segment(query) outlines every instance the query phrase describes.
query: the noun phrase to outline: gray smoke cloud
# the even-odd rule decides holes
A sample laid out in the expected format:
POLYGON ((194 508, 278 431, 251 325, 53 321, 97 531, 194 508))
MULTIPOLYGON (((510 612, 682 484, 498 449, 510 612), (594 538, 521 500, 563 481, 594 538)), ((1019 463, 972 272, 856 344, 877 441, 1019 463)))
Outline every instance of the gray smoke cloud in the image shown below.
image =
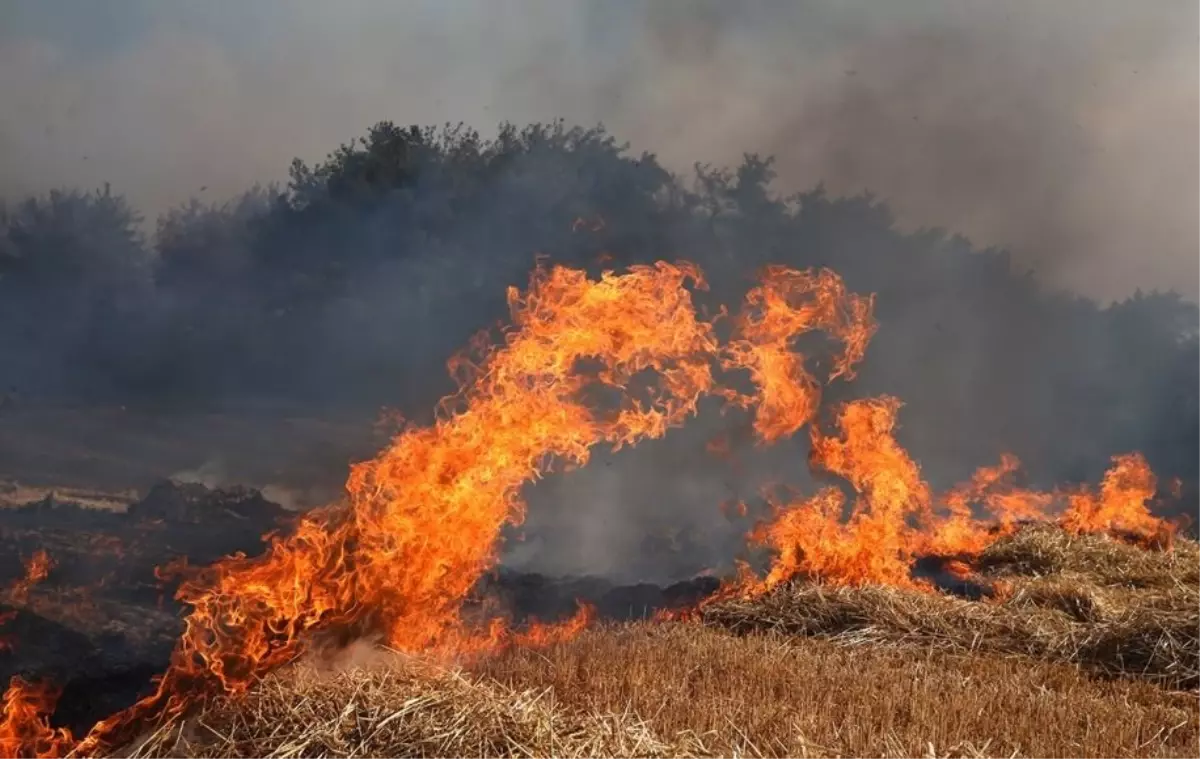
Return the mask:
POLYGON ((981 244, 1005 245, 1049 283, 1103 298, 1126 296, 1136 288, 1173 288, 1193 298, 1200 292, 1197 216, 1200 114, 1195 3, 1068 0, 1051 4, 965 0, 773 3, 665 2, 378 3, 261 2, 242 6, 127 0, 99 5, 19 0, 0 7, 0 194, 110 182, 150 216, 193 195, 222 199, 258 182, 281 178, 291 158, 316 159, 381 118, 422 124, 461 120, 485 129, 505 119, 519 123, 556 117, 587 124, 602 121, 635 148, 651 150, 677 171, 689 171, 692 162, 735 163, 746 150, 778 156, 780 190, 806 189, 821 181, 834 193, 871 190, 887 200, 905 226, 939 226, 965 233, 981 244))
MULTIPOLYGON (((0 198, 60 186, 112 186, 151 218, 190 197, 226 199, 256 183, 283 179, 292 157, 315 161, 379 120, 423 124, 462 121, 487 133, 501 120, 606 124, 612 133, 684 175, 695 161, 731 166, 746 152, 775 155, 779 192, 801 191, 822 182, 833 195, 871 190, 886 201, 905 227, 938 226, 968 235, 976 244, 1006 246, 1045 283, 1101 298, 1123 298, 1138 288, 1175 289, 1194 300, 1200 293, 1198 208, 1200 204, 1200 109, 1196 3, 1069 0, 1048 3, 957 0, 774 2, 433 2, 322 2, 267 0, 246 5, 128 0, 86 5, 61 0, 13 0, 0 6, 0 198)), ((746 523, 719 518, 720 502, 756 498, 761 486, 779 481, 813 491, 802 440, 749 455, 739 467, 711 459, 703 447, 726 423, 711 413, 682 430, 532 486, 525 542, 508 543, 507 563, 553 573, 592 572, 623 580, 672 580, 709 566, 726 566, 741 545, 746 523)), ((994 460, 996 440, 964 441, 947 434, 955 407, 979 406, 983 387, 970 358, 996 346, 967 345, 948 366, 913 368, 943 412, 905 421, 911 439, 936 454, 922 461, 928 473, 951 479, 994 460)), ((420 298, 367 298, 388 305, 364 323, 351 304, 330 312, 321 340, 352 332, 392 356, 396 324, 429 322, 428 295, 452 291, 463 271, 434 252, 373 283, 380 292, 419 282, 420 298)), ((887 368, 910 364, 929 335, 924 314, 885 326, 870 355, 888 351, 887 368)), ((409 354, 443 361, 448 339, 434 330, 409 336, 409 354)), ((1019 422, 1046 426, 1046 441, 1065 439, 1045 409, 1029 408, 1019 422)), ((209 466, 187 476, 227 478, 209 466)))

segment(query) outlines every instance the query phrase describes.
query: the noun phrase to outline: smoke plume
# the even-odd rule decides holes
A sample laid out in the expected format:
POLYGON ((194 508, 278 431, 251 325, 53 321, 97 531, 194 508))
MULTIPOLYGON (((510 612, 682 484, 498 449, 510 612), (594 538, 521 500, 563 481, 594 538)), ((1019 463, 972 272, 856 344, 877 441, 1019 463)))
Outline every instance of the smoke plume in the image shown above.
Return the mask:
MULTIPOLYGON (((1194 503, 1200 455, 1195 304, 1171 295, 1131 298, 1139 289, 1199 295, 1197 9, 1195 3, 1068 0, 1047 4, 933 0, 906 2, 488 2, 173 4, 136 0, 101 5, 17 0, 0 9, 0 352, 0 415, 13 396, 44 404, 115 403, 212 412, 212 418, 160 424, 183 441, 149 466, 204 482, 270 484, 298 507, 337 486, 347 464, 379 446, 370 427, 301 425, 296 409, 328 419, 393 407, 420 422, 452 386, 443 364, 476 331, 505 317, 505 286, 525 284, 536 253, 591 267, 602 252, 622 264, 666 258, 695 259, 711 276, 716 302, 735 308, 753 269, 766 262, 834 267, 856 292, 878 292, 879 328, 855 383, 830 386, 827 401, 889 393, 905 400, 898 435, 938 490, 1012 450, 1038 485, 1096 480, 1114 454, 1141 449, 1162 477, 1182 477, 1186 503, 1194 503), (631 149, 623 153, 602 133, 499 131, 498 123, 549 123, 602 124, 631 149), (462 122, 484 133, 428 139, 406 126, 462 122), (322 159, 378 122, 369 147, 322 159), (52 188, 99 188, 111 182, 112 193, 40 195, 52 188), (249 407, 264 418, 226 425, 249 407)), ((633 451, 599 455, 582 471, 555 474, 529 489, 530 521, 507 544, 508 563, 555 573, 593 572, 624 580, 674 580, 734 556, 750 519, 718 510, 778 482, 812 490, 804 439, 757 451, 738 418, 709 407, 697 423, 633 451), (713 459, 708 444, 729 437, 732 458, 713 459)), ((0 451, 43 465, 28 443, 42 416, 0 424, 0 451)), ((118 423, 103 427, 106 447, 117 450, 118 423)), ((143 458, 156 447, 128 443, 143 458)), ((58 435, 79 435, 73 420, 58 435)))
POLYGON ((868 2, 743 3, 736 6, 711 1, 610 4, 597 2, 459 3, 263 3, 240 7, 129 1, 90 9, 66 2, 14 2, 0 12, 0 103, 0 192, 112 183, 151 216, 196 194, 223 199, 256 182, 276 179, 294 156, 314 160, 382 118, 408 122, 524 123, 561 117, 573 123, 603 123, 637 149, 653 150, 672 168, 686 171, 694 161, 734 164, 744 150, 777 156, 781 188, 804 189, 823 181, 835 194, 869 189, 885 198, 908 226, 937 226, 968 234, 976 243, 1008 246, 1051 284, 1107 299, 1157 287, 1197 295, 1198 119, 1196 4, 1073 0, 1050 5, 937 0, 882 5, 868 2))

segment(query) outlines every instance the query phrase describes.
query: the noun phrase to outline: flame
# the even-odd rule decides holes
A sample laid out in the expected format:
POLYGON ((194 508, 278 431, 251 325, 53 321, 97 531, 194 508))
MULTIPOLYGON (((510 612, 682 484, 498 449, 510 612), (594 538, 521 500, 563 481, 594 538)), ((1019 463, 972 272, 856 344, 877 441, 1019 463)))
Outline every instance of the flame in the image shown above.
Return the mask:
POLYGON ((24 562, 25 574, 12 584, 8 590, 9 601, 14 604, 21 605, 26 603, 30 592, 33 587, 47 579, 54 564, 50 556, 43 549, 38 549, 24 562))
POLYGON ((70 731, 64 728, 52 728, 46 715, 53 711, 58 695, 58 691, 48 684, 32 682, 14 676, 4 694, 2 716, 0 720, 0 756, 51 757, 64 756, 74 744, 70 731))
POLYGON ((1084 490, 1068 495, 1069 507, 1062 519, 1062 525, 1072 532, 1112 532, 1123 533, 1145 542, 1170 531, 1169 526, 1149 512, 1147 503, 1155 496, 1157 481, 1147 462, 1141 454, 1133 453, 1113 457, 1111 467, 1104 476, 1098 494, 1084 490))
MULTIPOLYGON (((501 529, 525 518, 521 489, 556 465, 583 466, 599 443, 616 449, 662 435, 694 414, 701 398, 712 393, 753 412, 752 428, 760 443, 770 443, 794 434, 818 415, 822 384, 793 345, 796 337, 822 330, 842 345, 824 382, 852 378, 875 331, 872 297, 850 293, 836 273, 768 267, 747 298, 724 347, 693 305, 691 290, 706 286, 698 267, 660 262, 590 279, 583 270, 538 267, 526 292, 508 290, 511 325, 496 345, 483 333, 447 364, 460 389, 441 403, 432 426, 407 426, 373 459, 351 468, 344 503, 309 513, 286 535, 274 535, 262 557, 232 556, 204 569, 175 564, 158 573, 183 577, 176 597, 191 608, 169 666, 151 696, 99 723, 78 743, 44 718, 54 707, 53 690, 15 679, 6 694, 1 753, 94 755, 121 745, 135 731, 177 716, 212 698, 243 693, 263 675, 322 643, 322 636, 375 635, 396 649, 436 656, 475 656, 509 645, 544 645, 576 635, 594 616, 586 605, 565 624, 536 623, 515 631, 502 618, 464 612, 479 577, 496 566, 501 529), (716 385, 713 369, 748 372, 755 390, 747 393, 716 385)), ((836 435, 811 427, 811 466, 845 479, 857 494, 848 520, 842 519, 847 497, 831 486, 806 499, 774 504, 774 518, 753 530, 749 539, 772 550, 775 559, 763 579, 740 561, 737 578, 720 592, 759 593, 801 575, 844 584, 882 583, 924 588, 910 575, 914 558, 926 552, 954 556, 958 574, 971 571, 966 560, 1022 519, 1046 517, 1057 496, 1015 488, 1016 459, 1009 456, 938 499, 933 496, 916 463, 893 437, 900 401, 887 397, 847 402, 835 417, 836 435), (995 517, 986 522, 973 515, 977 504, 995 517)), ((1119 457, 1096 495, 1083 489, 1070 495, 1062 524, 1075 531, 1116 529, 1143 535, 1164 528, 1145 508, 1156 482, 1142 458, 1119 457)), ((49 558, 31 560, 25 580, 48 573, 49 558)), ((659 616, 687 618, 687 610, 659 616)))
POLYGON ((759 593, 803 573, 843 584, 882 583, 908 587, 916 586, 909 570, 921 535, 909 524, 909 518, 928 511, 931 496, 917 466, 891 435, 900 403, 895 398, 884 398, 850 402, 843 406, 836 422, 842 433, 840 438, 826 435, 812 427, 810 462, 815 466, 846 478, 860 496, 848 521, 841 519, 846 498, 838 488, 825 488, 812 498, 793 504, 776 505, 777 519, 757 528, 750 536, 753 542, 774 548, 777 556, 766 578, 746 590, 759 593))
POLYGON ((522 485, 540 477, 554 461, 582 466, 598 442, 620 447, 663 434, 695 412, 699 399, 713 389, 712 364, 719 347, 710 323, 698 319, 687 285, 704 287, 698 268, 661 263, 589 280, 584 272, 560 267, 536 271, 528 292, 508 291, 513 325, 497 348, 475 340, 474 350, 452 359, 449 369, 462 382, 459 392, 441 403, 439 419, 430 427, 409 427, 373 460, 354 466, 347 484, 347 508, 331 508, 305 517, 290 536, 274 538, 262 559, 235 557, 195 572, 182 583, 177 597, 192 607, 171 664, 154 695, 99 724, 76 750, 83 755, 120 742, 133 725, 151 717, 168 718, 213 695, 241 693, 264 673, 298 656, 312 633, 330 628, 379 632, 393 648, 412 651, 482 651, 503 641, 546 642, 579 630, 590 618, 585 610, 557 630, 546 624, 511 634, 496 620, 484 629, 467 629, 459 611, 480 576, 495 565, 500 528, 523 519, 522 485), (596 388, 623 391, 620 401, 603 413, 585 403, 584 395, 596 388))
MULTIPOLYGON (((885 584, 903 587, 928 587, 912 578, 912 565, 919 554, 972 558, 1023 520, 1052 518, 1059 496, 1018 487, 1011 481, 1020 464, 1015 456, 1004 454, 998 466, 980 468, 969 481, 935 499, 919 468, 893 436, 901 401, 890 397, 851 401, 840 408, 835 422, 840 435, 825 434, 817 427, 810 428, 812 468, 845 478, 858 495, 848 519, 843 517, 847 499, 840 489, 828 486, 809 498, 783 502, 769 496, 775 515, 749 533, 750 543, 770 548, 774 556, 766 576, 760 579, 743 564, 734 580, 717 598, 733 593, 758 594, 800 575, 838 584, 885 584), (992 515, 987 521, 976 518, 974 503, 992 515)), ((791 348, 795 337, 819 328, 844 344, 828 379, 852 377, 876 328, 872 319, 873 299, 848 293, 834 272, 799 272, 773 266, 766 270, 763 284, 751 291, 722 360, 726 368, 747 368, 758 390, 753 394, 724 393, 741 407, 756 406, 754 430, 761 443, 769 443, 792 435, 816 416, 820 403, 820 384, 806 369, 803 356, 791 348)), ((1116 457, 1097 495, 1083 489, 1067 497, 1069 505, 1060 523, 1075 532, 1121 532, 1146 542, 1170 536, 1172 527, 1150 513, 1145 504, 1155 493, 1155 479, 1144 459, 1138 454, 1116 457)), ((959 559, 954 568, 961 574, 969 567, 959 559)))
POLYGON ((1054 499, 1054 495, 1017 487, 1012 484, 1013 475, 1020 469, 1020 460, 1011 454, 1003 454, 999 465, 979 468, 969 482, 961 484, 944 494, 940 500, 945 511, 940 515, 926 514, 926 538, 920 550, 924 553, 938 555, 976 555, 1001 536, 1009 533, 1022 521, 1046 519, 1054 499), (975 518, 972 504, 982 504, 996 521, 986 522, 975 518))
POLYGON ((803 334, 818 329, 843 342, 843 352, 835 358, 829 381, 838 377, 854 378, 854 365, 862 360, 868 343, 876 328, 872 318, 873 296, 864 297, 848 292, 839 276, 830 270, 798 271, 779 266, 769 266, 762 273, 763 283, 748 292, 743 310, 735 321, 735 333, 724 351, 723 364, 726 369, 747 369, 758 390, 751 394, 725 393, 730 400, 743 408, 756 407, 753 428, 762 442, 771 443, 792 435, 814 417, 820 404, 820 383, 805 367, 805 356, 793 349, 793 340, 803 334))
POLYGON ((980 468, 969 481, 936 498, 921 478, 919 468, 892 435, 900 402, 888 397, 853 401, 842 406, 837 421, 841 437, 830 436, 813 427, 810 461, 814 468, 844 477, 859 495, 849 519, 843 520, 845 497, 840 489, 828 486, 809 499, 774 505, 774 518, 757 526, 749 535, 750 542, 771 548, 774 558, 765 578, 743 573, 727 592, 756 595, 801 575, 843 585, 883 584, 901 587, 929 587, 911 576, 916 556, 950 556, 949 571, 960 577, 970 574, 969 560, 1025 520, 1053 521, 1060 510, 1059 525, 1073 532, 1105 532, 1146 544, 1169 542, 1175 527, 1150 513, 1146 503, 1155 495, 1156 479, 1141 454, 1115 456, 1097 494, 1085 488, 1064 495, 1068 508, 1061 510, 1062 495, 1016 487, 1011 481, 1020 464, 1016 457, 1006 454, 997 466, 980 468), (990 519, 976 518, 971 504, 982 504, 990 519))

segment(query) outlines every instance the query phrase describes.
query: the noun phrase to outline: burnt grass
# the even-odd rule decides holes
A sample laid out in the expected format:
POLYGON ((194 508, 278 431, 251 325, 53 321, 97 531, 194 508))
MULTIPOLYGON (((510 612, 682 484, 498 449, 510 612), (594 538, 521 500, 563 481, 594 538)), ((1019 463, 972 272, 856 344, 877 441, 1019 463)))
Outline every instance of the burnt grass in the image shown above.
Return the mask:
POLYGON ((58 500, 52 495, 23 507, 0 509, 0 584, 7 588, 24 575, 24 562, 37 550, 45 550, 54 563, 48 577, 32 589, 21 604, 9 594, 1 597, 0 614, 10 612, 0 631, 9 645, 0 654, 0 677, 6 683, 12 675, 48 680, 63 688, 54 722, 78 730, 131 703, 152 688, 152 677, 164 669, 181 628, 181 607, 173 600, 174 585, 159 582, 154 569, 182 556, 194 563, 209 563, 233 552, 262 553, 264 533, 285 527, 290 514, 250 489, 210 490, 201 485, 164 482, 154 486, 144 498, 123 511, 93 509, 58 500))
MULTIPOLYGON (((684 627, 744 636, 821 639, 838 648, 912 650, 912 655, 1018 657, 1031 674, 1040 666, 1067 667, 1086 680, 1133 680, 1171 692, 1196 688, 1200 644, 1196 639, 1200 555, 1194 540, 1184 539, 1166 550, 1144 550, 1104 536, 1073 538, 1053 527, 1030 526, 996 543, 979 559, 975 576, 953 575, 937 557, 919 560, 913 574, 932 581, 942 593, 925 593, 879 588, 834 588, 800 580, 758 599, 732 599, 704 606, 697 624, 684 627)), ((0 676, 50 680, 63 689, 52 722, 79 732, 151 691, 154 676, 166 668, 186 610, 174 600, 175 583, 161 581, 154 570, 185 557, 192 565, 204 565, 234 553, 261 555, 269 532, 286 532, 297 515, 248 488, 209 489, 201 485, 162 481, 125 510, 102 510, 59 501, 52 495, 23 507, 0 509, 0 586, 8 588, 24 574, 23 560, 44 549, 55 562, 48 576, 22 600, 0 594, 0 676)), ((716 577, 699 577, 664 587, 651 584, 618 585, 596 577, 553 577, 500 569, 483 577, 469 603, 507 614, 515 624, 568 618, 582 601, 593 606, 604 630, 652 630, 649 621, 661 610, 693 608, 719 588, 716 577)), ((558 680, 554 672, 542 672, 525 685, 558 680)), ((865 743, 842 747, 871 752, 865 743)))
MULTIPOLYGON (((190 565, 205 565, 237 552, 253 557, 264 553, 267 533, 285 532, 296 515, 249 488, 210 489, 200 484, 167 481, 154 485, 145 497, 123 510, 101 510, 59 500, 53 496, 15 508, 0 509, 0 587, 8 588, 24 574, 24 562, 37 550, 46 550, 54 563, 49 575, 19 604, 5 594, 0 596, 0 635, 10 645, 0 648, 0 677, 5 684, 14 675, 51 681, 63 689, 52 722, 82 732, 100 719, 131 704, 153 688, 153 677, 165 669, 187 610, 173 599, 178 582, 163 582, 154 571, 184 557, 190 565)), ((584 602, 592 605, 601 619, 624 622, 651 617, 660 609, 691 607, 718 588, 716 578, 702 577, 665 587, 649 584, 619 585, 594 577, 558 578, 501 569, 482 578, 476 596, 509 615, 515 624, 567 618, 584 602)))

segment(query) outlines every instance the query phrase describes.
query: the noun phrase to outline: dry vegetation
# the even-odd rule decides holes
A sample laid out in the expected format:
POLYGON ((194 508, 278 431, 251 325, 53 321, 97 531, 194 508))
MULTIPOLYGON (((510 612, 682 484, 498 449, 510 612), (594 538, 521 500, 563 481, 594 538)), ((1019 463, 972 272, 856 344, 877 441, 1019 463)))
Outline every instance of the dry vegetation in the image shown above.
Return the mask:
POLYGON ((1069 665, 983 655, 970 656, 890 647, 851 648, 822 640, 795 641, 779 635, 738 636, 696 624, 638 624, 594 630, 576 640, 540 651, 515 650, 472 667, 469 673, 417 670, 404 661, 381 661, 328 675, 306 665, 267 680, 243 701, 210 710, 185 726, 161 731, 137 749, 138 756, 684 756, 692 755, 863 756, 1186 756, 1194 754, 1198 736, 1195 698, 1140 682, 1092 679, 1069 665))
POLYGON ((755 600, 730 600, 706 608, 704 622, 740 632, 771 631, 793 635, 830 637, 844 644, 897 644, 954 651, 1015 654, 1077 664, 1099 674, 1147 679, 1171 689, 1194 689, 1200 682, 1200 582, 1200 555, 1195 541, 1181 540, 1165 550, 1144 550, 1104 536, 1072 536, 1052 527, 1029 527, 993 545, 981 558, 981 582, 992 586, 999 595, 984 601, 881 587, 849 588, 797 583, 755 600))
POLYGON ((880 647, 850 648, 825 640, 793 640, 775 635, 740 637, 696 626, 672 625, 656 629, 643 627, 603 632, 548 652, 516 652, 489 662, 483 672, 505 684, 550 683, 562 705, 592 713, 629 711, 646 716, 659 735, 675 737, 683 751, 721 755, 966 755, 1158 755, 1193 751, 1197 739, 1195 705, 1190 696, 1174 695, 1142 683, 1092 680, 1068 665, 1030 662, 990 655, 968 656, 928 650, 880 647))
POLYGON ((752 602, 725 602, 706 609, 702 623, 644 623, 596 628, 574 640, 541 650, 514 649, 452 671, 386 654, 334 667, 303 664, 269 678, 242 700, 217 704, 184 724, 168 726, 131 748, 140 756, 668 756, 708 755, 841 756, 1195 756, 1200 738, 1197 685, 1197 576, 1200 558, 1195 542, 1181 541, 1167 551, 1143 551, 1103 537, 1074 538, 1050 529, 1027 529, 996 545, 979 564, 988 582, 1004 581, 1000 598, 978 601, 878 588, 838 589, 798 584, 752 602))
POLYGON ((219 706, 182 725, 167 726, 122 753, 134 757, 177 756, 234 757, 263 756, 652 756, 665 754, 669 747, 657 739, 640 721, 627 715, 572 715, 557 707, 546 689, 520 691, 470 679, 458 673, 402 659, 377 657, 374 663, 335 671, 305 665, 266 679, 244 699, 219 706))

